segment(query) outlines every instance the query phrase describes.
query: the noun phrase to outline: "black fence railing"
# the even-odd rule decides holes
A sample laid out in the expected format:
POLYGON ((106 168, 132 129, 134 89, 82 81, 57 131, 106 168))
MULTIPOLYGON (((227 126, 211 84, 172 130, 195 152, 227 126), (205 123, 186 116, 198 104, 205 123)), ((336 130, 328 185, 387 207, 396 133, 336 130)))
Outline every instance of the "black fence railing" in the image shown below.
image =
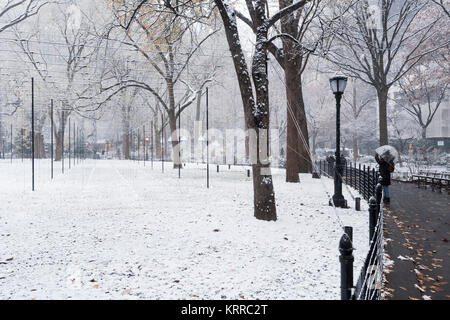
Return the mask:
POLYGON ((382 291, 383 273, 384 243, 383 226, 384 226, 383 213, 383 208, 381 204, 382 194, 382 188, 380 184, 378 184, 376 190, 376 197, 371 197, 369 200, 369 217, 370 247, 366 257, 354 290, 352 298, 356 300, 380 300, 382 291))
MULTIPOLYGON (((343 166, 343 172, 342 181, 359 192, 364 199, 368 201, 369 205, 369 250, 367 254, 355 285, 353 283, 353 264, 354 260, 353 253, 353 229, 350 227, 345 227, 344 234, 341 238, 339 245, 341 269, 341 300, 381 300, 383 277, 383 268, 384 246, 383 226, 382 187, 379 182, 379 177, 378 170, 364 165, 346 162, 343 166)), ((333 178, 336 173, 334 161, 318 161, 315 166, 319 169, 321 173, 333 178)))
POLYGON ((341 238, 339 245, 341 269, 341 300, 380 300, 382 295, 383 271, 384 244, 383 227, 383 209, 381 204, 382 196, 382 187, 379 183, 376 188, 376 197, 372 196, 369 200, 369 237, 370 241, 369 250, 366 256, 355 286, 353 283, 353 263, 354 259, 353 254, 353 231, 351 227, 345 227, 344 234, 341 238))
MULTIPOLYGON (((365 200, 369 201, 370 197, 375 195, 375 191, 378 181, 378 170, 369 166, 348 162, 343 165, 343 172, 342 181, 349 186, 357 190, 362 196, 365 200)), ((333 178, 335 173, 335 163, 330 161, 321 160, 321 161, 316 162, 316 167, 320 169, 321 174, 325 174, 331 178, 333 178)))

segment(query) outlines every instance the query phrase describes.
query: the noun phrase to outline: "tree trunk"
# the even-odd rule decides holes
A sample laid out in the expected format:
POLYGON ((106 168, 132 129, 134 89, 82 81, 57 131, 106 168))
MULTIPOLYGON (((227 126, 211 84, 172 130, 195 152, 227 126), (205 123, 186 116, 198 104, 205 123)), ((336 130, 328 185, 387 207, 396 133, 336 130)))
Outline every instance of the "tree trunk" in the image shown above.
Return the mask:
POLYGON ((286 148, 286 182, 294 183, 299 182, 300 162, 300 141, 295 122, 298 122, 298 118, 299 112, 296 111, 299 109, 297 91, 298 84, 296 83, 297 75, 298 74, 295 61, 290 61, 292 56, 286 53, 285 56, 285 80, 286 86, 287 108, 287 125, 286 148))
POLYGON ((54 161, 61 161, 62 159, 62 137, 63 135, 62 130, 58 130, 58 131, 55 135, 55 142, 54 140, 55 146, 55 156, 54 161))
POLYGON ((155 157, 159 159, 163 158, 162 157, 161 138, 161 132, 158 128, 157 125, 154 125, 154 135, 155 133, 154 139, 155 157))
MULTIPOLYGON (((253 82, 255 86, 256 100, 256 105, 252 111, 254 119, 250 124, 250 128, 256 130, 257 140, 257 146, 249 146, 253 148, 256 147, 258 158, 255 164, 253 164, 253 181, 255 217, 260 220, 277 220, 275 201, 272 177, 270 169, 270 163, 268 160, 268 149, 263 147, 267 145, 267 140, 260 141, 265 130, 269 131, 270 125, 269 96, 268 90, 269 86, 267 70, 267 50, 266 46, 267 38, 267 30, 261 26, 257 32, 255 53, 253 58, 252 71, 253 82)), ((264 7, 259 7, 258 13, 261 20, 264 19, 264 7)))
POLYGON ((125 160, 130 160, 130 143, 129 145, 130 137, 128 131, 126 129, 122 135, 122 154, 125 160))
POLYGON ((377 92, 378 97, 379 111, 379 122, 380 142, 380 146, 389 144, 388 137, 387 111, 388 92, 388 88, 377 92))
POLYGON ((356 134, 354 134, 353 137, 353 158, 355 163, 357 162, 358 156, 358 139, 356 134))
POLYGON ((301 80, 301 75, 300 77, 300 81, 297 88, 299 99, 299 105, 297 110, 300 129, 303 137, 299 139, 299 151, 300 149, 299 159, 300 163, 299 168, 300 173, 312 173, 312 165, 309 153, 310 152, 309 137, 307 119, 305 110, 305 106, 303 96, 303 92, 301 80))
POLYGON ((55 143, 55 161, 61 161, 62 157, 62 140, 63 142, 66 127, 66 123, 69 115, 70 115, 70 112, 66 112, 62 111, 63 114, 59 113, 58 112, 59 123, 59 127, 56 125, 54 125, 55 143))
MULTIPOLYGON (((259 129, 269 129, 268 83, 267 78, 267 30, 264 28, 260 28, 265 17, 265 7, 258 2, 255 17, 255 28, 257 31, 257 36, 254 56, 253 60, 252 73, 256 94, 256 103, 253 95, 252 84, 245 58, 241 45, 235 17, 235 15, 229 15, 232 10, 228 4, 222 1, 217 0, 215 1, 224 24, 224 28, 239 84, 244 109, 246 129, 256 129, 257 139, 257 146, 250 146, 259 148, 259 129)), ((270 171, 270 163, 268 162, 263 165, 259 159, 252 165, 253 171, 254 211, 254 215, 257 219, 264 220, 277 220, 275 197, 272 178, 270 171)))
POLYGON ((428 161, 427 150, 427 128, 426 126, 422 126, 421 129, 422 147, 423 157, 424 161, 428 161))
POLYGON ((36 132, 35 135, 35 158, 37 159, 41 159, 45 158, 45 148, 44 137, 42 133, 38 132, 36 132))
POLYGON ((318 134, 314 133, 312 135, 312 154, 315 159, 316 157, 316 147, 317 135, 318 134))
POLYGON ((180 161, 179 152, 179 139, 177 125, 177 119, 175 113, 175 111, 171 109, 168 114, 169 118, 169 122, 171 134, 172 156, 173 164, 173 168, 175 169, 182 168, 180 161))

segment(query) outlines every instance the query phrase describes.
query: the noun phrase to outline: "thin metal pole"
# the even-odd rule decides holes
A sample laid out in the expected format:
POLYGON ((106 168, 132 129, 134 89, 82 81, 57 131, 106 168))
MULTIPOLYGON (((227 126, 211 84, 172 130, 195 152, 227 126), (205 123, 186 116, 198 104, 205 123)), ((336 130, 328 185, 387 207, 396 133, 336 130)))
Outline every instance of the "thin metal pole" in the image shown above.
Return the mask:
POLYGON ((53 159, 54 157, 53 151, 54 153, 53 138, 54 133, 53 122, 53 99, 51 99, 51 108, 50 112, 51 122, 51 179, 53 179, 53 169, 54 163, 53 159))
POLYGON ((161 118, 162 122, 161 127, 161 151, 162 167, 162 171, 164 174, 164 126, 163 115, 161 112, 161 118))
POLYGON ((144 165, 145 168, 146 160, 146 156, 147 152, 146 147, 146 138, 145 125, 143 125, 143 149, 144 157, 143 161, 144 165))
POLYGON ((69 170, 71 167, 71 120, 69 117, 68 121, 69 123, 68 132, 68 136, 69 140, 68 145, 69 150, 68 150, 69 152, 68 153, 69 157, 68 161, 69 159, 69 170))
POLYGON ((179 180, 181 177, 181 131, 181 107, 179 104, 179 108, 178 127, 178 165, 178 174, 179 180))
POLYGON ((75 166, 76 158, 76 137, 75 128, 76 126, 74 122, 73 127, 73 166, 75 166))
POLYGON ((335 161, 334 184, 334 193, 332 201, 333 201, 335 206, 343 208, 346 207, 346 202, 342 194, 342 183, 343 169, 341 160, 340 139, 340 113, 342 93, 335 93, 336 105, 336 142, 335 161))
POLYGON ((76 144, 75 149, 75 155, 77 166, 79 162, 79 135, 78 131, 79 129, 80 128, 76 127, 75 134, 76 135, 75 140, 76 144))
POLYGON ((36 190, 35 189, 34 173, 35 169, 34 162, 34 145, 35 141, 34 132, 34 78, 31 79, 32 83, 32 96, 31 117, 32 137, 32 191, 36 190))
MULTIPOLYGON (((24 129, 22 126, 21 133, 21 153, 22 163, 24 159, 24 145, 23 141, 24 142, 23 140, 24 136, 23 138, 24 134, 24 129)), ((23 126, 23 121, 22 124, 23 126)))
POLYGON ((65 132, 64 125, 64 111, 65 110, 61 111, 62 124, 61 141, 61 156, 62 170, 63 175, 64 173, 64 130, 65 132))
POLYGON ((81 161, 81 142, 80 133, 80 129, 78 126, 77 131, 77 147, 78 145, 77 155, 78 163, 82 162, 81 161))
POLYGON ((11 134, 10 139, 10 154, 11 162, 12 164, 13 156, 13 126, 11 122, 10 129, 11 134))
POLYGON ((154 127, 153 125, 153 121, 151 121, 151 166, 153 170, 153 158, 154 150, 153 152, 154 148, 154 138, 153 131, 154 127))
POLYGON ((209 188, 209 90, 207 86, 206 91, 206 131, 207 137, 206 141, 207 147, 207 156, 206 154, 207 160, 207 188, 209 188))
POLYGON ((137 128, 137 159, 139 165, 140 162, 140 128, 137 128))

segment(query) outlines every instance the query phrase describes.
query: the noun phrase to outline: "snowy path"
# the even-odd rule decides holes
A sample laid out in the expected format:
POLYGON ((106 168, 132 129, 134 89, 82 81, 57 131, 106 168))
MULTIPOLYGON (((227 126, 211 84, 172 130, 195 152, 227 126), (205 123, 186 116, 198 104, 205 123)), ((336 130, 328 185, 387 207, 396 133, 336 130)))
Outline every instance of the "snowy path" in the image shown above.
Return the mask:
MULTIPOLYGON (((22 164, 9 165, 2 163, 0 167, 0 191, 2 203, 0 210, 0 299, 51 299, 81 298, 86 299, 172 299, 189 298, 212 299, 339 299, 339 269, 337 244, 342 233, 332 210, 329 206, 320 181, 303 175, 301 185, 283 183, 283 172, 276 172, 274 176, 279 218, 278 222, 262 222, 253 218, 251 181, 246 177, 243 167, 218 173, 211 171, 211 189, 205 189, 204 169, 191 165, 182 170, 182 179, 166 164, 166 174, 161 174, 159 164, 155 164, 155 170, 128 161, 87 161, 49 183, 37 182, 37 191, 33 193, 24 189, 26 174, 22 164)), ((354 226, 356 257, 355 277, 367 248, 367 213, 339 209, 338 213, 344 224, 354 226)), ((332 191, 332 181, 323 179, 328 189, 332 191)))

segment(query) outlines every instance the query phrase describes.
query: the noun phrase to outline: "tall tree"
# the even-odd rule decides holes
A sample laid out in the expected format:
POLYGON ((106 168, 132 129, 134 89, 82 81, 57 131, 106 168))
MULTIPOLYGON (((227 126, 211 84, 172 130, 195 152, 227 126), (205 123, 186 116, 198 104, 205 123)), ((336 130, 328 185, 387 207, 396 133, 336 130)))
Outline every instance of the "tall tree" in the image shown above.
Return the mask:
POLYGON ((436 26, 443 16, 439 15, 421 25, 419 29, 410 28, 417 20, 420 12, 424 10, 430 5, 429 1, 421 0, 375 0, 371 1, 363 0, 355 3, 346 15, 342 16, 341 20, 335 24, 335 41, 330 51, 326 54, 326 58, 343 71, 374 87, 377 93, 379 118, 379 136, 381 145, 388 144, 388 131, 387 112, 389 91, 422 57, 435 51, 449 43, 449 39, 442 39, 426 51, 419 50, 424 43, 439 31, 436 26))
MULTIPOLYGON (((286 143, 286 182, 299 182, 299 173, 306 173, 311 171, 311 166, 308 125, 303 92, 302 77, 311 56, 324 37, 319 28, 313 28, 314 21, 325 8, 325 1, 317 0, 311 0, 297 10, 280 18, 280 30, 275 32, 281 40, 281 47, 272 40, 268 45, 268 50, 275 58, 284 71, 284 79, 286 95, 286 120, 287 124, 286 143)), ((253 13, 249 11, 250 18, 236 10, 237 17, 244 22, 256 33, 256 28, 253 22, 253 13)), ((281 10, 293 4, 295 0, 279 0, 279 9, 281 10)))
POLYGON ((348 114, 350 115, 345 118, 349 118, 349 122, 347 126, 352 135, 352 139, 353 159, 355 163, 358 158, 358 143, 359 137, 361 133, 368 133, 367 126, 367 119, 361 124, 361 117, 366 109, 375 98, 372 92, 362 85, 356 79, 352 79, 351 83, 351 87, 346 90, 351 89, 350 98, 349 100, 345 95, 344 100, 350 112, 349 113, 345 112, 344 117, 348 114))
POLYGON ((309 1, 303 0, 295 3, 280 10, 270 17, 266 9, 269 3, 265 0, 246 1, 247 8, 255 34, 254 51, 250 73, 246 60, 236 22, 236 12, 227 0, 214 0, 222 18, 227 39, 239 84, 244 109, 246 128, 255 131, 256 138, 251 147, 256 150, 256 159, 252 160, 254 201, 254 214, 257 219, 266 220, 277 220, 275 198, 272 177, 270 170, 270 162, 267 158, 267 151, 264 146, 267 142, 263 137, 267 135, 270 123, 269 88, 267 69, 268 47, 277 37, 268 38, 269 30, 283 17, 304 6, 309 1))
POLYGON ((0 24, 0 33, 8 29, 21 23, 27 19, 34 16, 38 14, 41 8, 48 4, 48 1, 38 0, 6 0, 0 2, 0 19, 3 21, 0 24))
POLYGON ((141 1, 136 4, 121 0, 114 0, 112 4, 112 9, 116 19, 116 26, 124 30, 125 38, 121 42, 139 52, 152 68, 158 78, 162 79, 166 87, 167 101, 160 93, 156 91, 153 84, 129 79, 116 87, 136 86, 148 91, 156 97, 168 116, 171 133, 172 155, 174 168, 182 167, 179 157, 178 148, 177 120, 181 113, 198 98, 198 93, 203 87, 214 76, 214 71, 203 74, 202 82, 195 88, 190 87, 186 81, 183 82, 183 77, 188 66, 202 45, 219 30, 210 21, 213 10, 204 3, 172 7, 169 2, 151 1, 141 1), (202 23, 207 26, 204 33, 193 25, 202 23), (178 98, 176 92, 180 90, 179 84, 187 86, 178 98), (191 19, 185 19, 188 15, 191 19))

